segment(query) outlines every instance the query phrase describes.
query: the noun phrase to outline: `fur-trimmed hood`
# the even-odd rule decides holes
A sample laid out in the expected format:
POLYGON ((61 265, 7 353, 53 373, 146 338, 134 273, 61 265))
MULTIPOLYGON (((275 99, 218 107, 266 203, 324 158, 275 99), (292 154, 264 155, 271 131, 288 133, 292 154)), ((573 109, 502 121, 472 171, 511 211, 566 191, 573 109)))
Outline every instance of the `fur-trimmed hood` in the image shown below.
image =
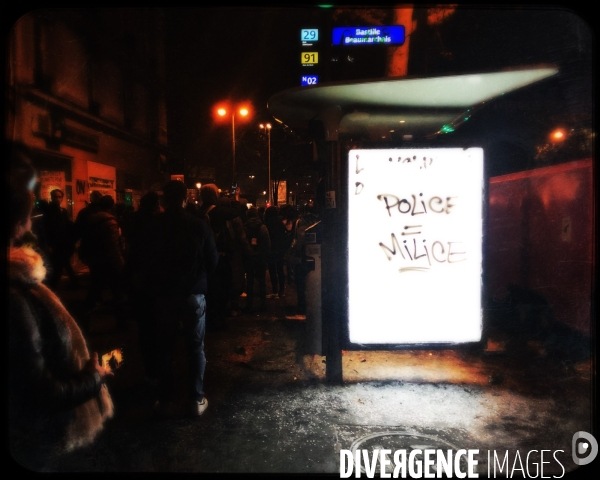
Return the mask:
MULTIPOLYGON (((76 379, 90 357, 85 339, 77 323, 54 293, 42 283, 46 273, 41 256, 30 247, 9 247, 8 252, 8 271, 11 288, 11 301, 30 306, 37 304, 37 308, 15 309, 15 316, 10 318, 10 325, 26 324, 39 330, 31 332, 32 339, 25 338, 22 333, 13 337, 10 328, 11 341, 25 345, 39 341, 41 329, 51 329, 55 331, 66 354, 64 360, 60 360, 64 378, 57 378, 56 382, 63 382, 71 376, 76 379)), ((83 403, 72 407, 72 414, 68 423, 63 425, 61 443, 58 447, 67 451, 91 443, 102 429, 105 420, 113 416, 113 405, 111 397, 105 384, 101 384, 99 392, 83 403)), ((18 358, 11 358, 9 364, 12 373, 16 372, 20 375, 39 375, 39 372, 19 371, 20 363, 18 358)), ((40 369, 47 369, 45 357, 40 369)), ((15 347, 16 357, 22 349, 15 347)), ((72 388, 77 388, 76 384, 72 383, 72 388)), ((34 417, 38 412, 30 412, 34 417)), ((51 371, 47 370, 48 375, 53 375, 51 371)), ((57 411, 57 416, 63 415, 57 411)))
POLYGON ((34 250, 30 247, 19 247, 21 248, 10 247, 8 252, 9 264, 9 281, 12 282, 16 281, 22 283, 32 285, 37 284, 41 284, 46 275, 46 269, 42 257, 34 250))

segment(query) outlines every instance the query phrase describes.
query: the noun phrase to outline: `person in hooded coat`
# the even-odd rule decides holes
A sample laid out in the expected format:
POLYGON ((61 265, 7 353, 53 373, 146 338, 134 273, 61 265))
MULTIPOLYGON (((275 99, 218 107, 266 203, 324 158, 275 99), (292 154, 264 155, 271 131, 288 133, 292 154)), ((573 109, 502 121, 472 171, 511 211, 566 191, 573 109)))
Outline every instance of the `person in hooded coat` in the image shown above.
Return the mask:
POLYGON ((54 459, 61 454, 91 444, 102 430, 106 420, 113 416, 113 403, 104 379, 112 374, 98 364, 98 353, 90 354, 84 337, 77 323, 58 298, 43 282, 46 272, 42 257, 23 240, 31 228, 30 216, 33 204, 32 186, 35 181, 35 172, 28 160, 27 148, 19 144, 10 144, 6 157, 11 160, 7 189, 9 193, 9 236, 7 257, 9 286, 8 335, 8 437, 11 455, 19 464, 33 471, 51 471, 54 459))

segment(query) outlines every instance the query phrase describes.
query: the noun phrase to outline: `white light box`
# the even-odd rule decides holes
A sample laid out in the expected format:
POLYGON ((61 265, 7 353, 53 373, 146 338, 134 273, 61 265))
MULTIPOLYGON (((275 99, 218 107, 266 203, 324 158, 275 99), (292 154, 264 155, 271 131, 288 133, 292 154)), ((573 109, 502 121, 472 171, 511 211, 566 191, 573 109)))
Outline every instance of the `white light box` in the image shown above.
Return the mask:
POLYGON ((360 344, 401 344, 462 343, 479 341, 481 337, 483 154, 480 148, 449 148, 445 149, 409 149, 351 150, 348 157, 349 187, 349 342, 360 344))

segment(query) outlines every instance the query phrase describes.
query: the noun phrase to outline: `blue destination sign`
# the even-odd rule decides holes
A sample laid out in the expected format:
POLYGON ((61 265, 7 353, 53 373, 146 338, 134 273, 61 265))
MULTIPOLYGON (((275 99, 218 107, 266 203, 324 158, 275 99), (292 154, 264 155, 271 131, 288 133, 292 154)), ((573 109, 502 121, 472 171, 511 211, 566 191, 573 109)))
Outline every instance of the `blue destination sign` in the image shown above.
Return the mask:
POLYGON ((315 85, 318 84, 318 75, 303 75, 301 78, 301 86, 315 85))
POLYGON ((401 25, 393 26, 350 27, 337 27, 333 28, 333 32, 332 45, 402 45, 405 40, 405 27, 401 25))

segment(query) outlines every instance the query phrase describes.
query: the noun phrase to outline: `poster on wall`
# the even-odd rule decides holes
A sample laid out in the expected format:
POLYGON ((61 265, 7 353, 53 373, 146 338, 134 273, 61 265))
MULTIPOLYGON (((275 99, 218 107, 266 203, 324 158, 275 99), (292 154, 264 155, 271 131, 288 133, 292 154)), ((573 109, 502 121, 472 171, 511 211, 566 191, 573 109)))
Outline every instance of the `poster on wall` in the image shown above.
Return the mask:
POLYGON ((451 344, 480 341, 481 336, 482 229, 483 175, 483 151, 479 148, 465 149, 409 149, 351 150, 348 157, 349 239, 349 333, 351 342, 361 344, 451 344))
POLYGON ((65 190, 65 175, 64 171, 39 171, 40 191, 40 195, 41 199, 50 202, 51 200, 50 192, 55 189, 60 189, 64 194, 65 190))
POLYGON ((277 205, 281 205, 286 203, 287 195, 287 184, 286 180, 280 180, 278 184, 277 193, 277 205))
POLYGON ((115 167, 88 161, 88 180, 89 192, 98 191, 103 195, 111 195, 115 201, 117 201, 116 194, 116 171, 115 167))

